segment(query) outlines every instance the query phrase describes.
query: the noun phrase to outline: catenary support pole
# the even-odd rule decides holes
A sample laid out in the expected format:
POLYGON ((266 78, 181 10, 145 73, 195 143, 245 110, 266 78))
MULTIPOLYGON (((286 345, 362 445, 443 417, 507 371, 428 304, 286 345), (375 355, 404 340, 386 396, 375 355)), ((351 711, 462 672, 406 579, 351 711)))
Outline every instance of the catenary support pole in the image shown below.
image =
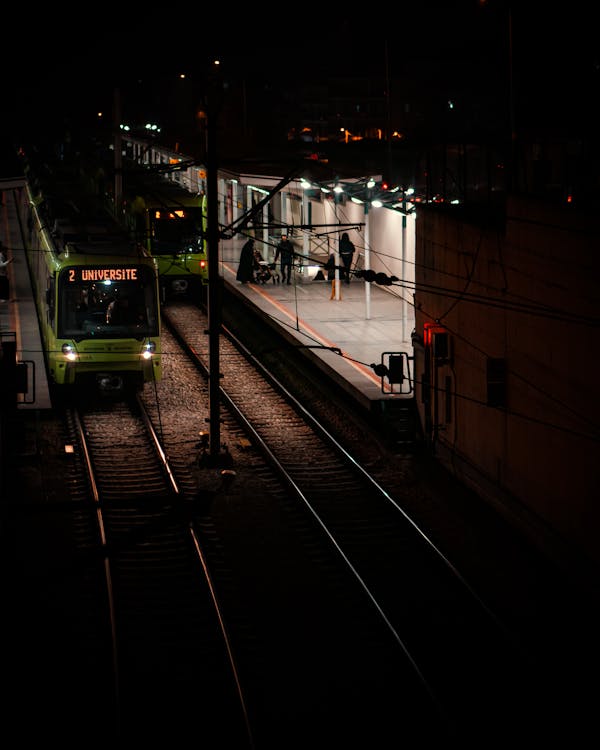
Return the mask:
POLYGON ((207 107, 206 153, 207 157, 207 211, 208 271, 209 276, 208 291, 209 353, 209 454, 212 464, 217 464, 221 449, 220 412, 220 338, 222 293, 218 259, 219 248, 217 156, 217 128, 218 102, 217 81, 213 81, 208 98, 207 107))

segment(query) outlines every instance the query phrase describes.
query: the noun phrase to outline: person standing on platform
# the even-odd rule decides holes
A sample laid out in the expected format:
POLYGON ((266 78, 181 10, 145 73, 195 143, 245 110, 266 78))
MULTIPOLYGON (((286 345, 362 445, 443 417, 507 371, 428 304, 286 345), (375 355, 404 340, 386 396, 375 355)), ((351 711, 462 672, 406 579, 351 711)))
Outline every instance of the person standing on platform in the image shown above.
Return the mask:
POLYGON ((242 283, 253 282, 254 280, 254 268, 255 264, 254 247, 254 238, 249 238, 241 249, 236 279, 242 283))
POLYGON ((280 257, 281 280, 283 284, 287 281, 288 286, 291 282, 291 275, 294 253, 293 245, 287 238, 287 233, 282 233, 280 241, 276 248, 276 251, 274 260, 275 264, 280 257))
POLYGON ((7 266, 12 262, 12 258, 7 260, 3 249, 0 244, 0 301, 8 301, 10 296, 9 291, 9 281, 7 273, 7 266))
POLYGON ((350 272, 355 249, 354 245, 350 239, 348 233, 344 232, 341 237, 339 247, 339 252, 343 267, 343 278, 348 285, 350 282, 350 272))

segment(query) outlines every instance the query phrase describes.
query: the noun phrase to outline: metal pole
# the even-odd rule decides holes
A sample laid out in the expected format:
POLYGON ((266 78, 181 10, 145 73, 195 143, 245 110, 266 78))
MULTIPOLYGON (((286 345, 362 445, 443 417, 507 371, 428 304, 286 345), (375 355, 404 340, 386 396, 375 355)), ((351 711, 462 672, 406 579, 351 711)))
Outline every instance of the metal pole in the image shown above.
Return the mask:
POLYGON ((406 298, 407 290, 406 280, 407 272, 407 227, 406 204, 406 194, 404 194, 402 205, 403 209, 402 220, 402 282, 403 286, 402 301, 402 341, 405 342, 408 340, 407 333, 407 322, 408 306, 406 298))
MULTIPOLYGON (((370 269, 370 221, 369 217, 370 189, 369 192, 364 203, 364 216, 365 220, 364 243, 364 269, 365 271, 370 269)), ((371 297, 370 293, 371 289, 371 283, 365 280, 364 284, 365 292, 365 319, 369 320, 371 317, 371 297)))
POLYGON ((122 145, 121 122, 121 102, 120 91, 118 88, 114 90, 113 124, 114 132, 114 170, 115 174, 114 181, 114 201, 116 217, 120 222, 122 211, 123 182, 122 161, 122 145))
POLYGON ((217 147, 217 105, 214 88, 209 96, 207 111, 207 245, 209 282, 208 286, 209 372, 209 454, 213 464, 217 462, 221 447, 220 422, 220 354, 221 298, 222 294, 218 260, 219 242, 218 212, 217 147))
MULTIPOLYGON (((340 264, 339 241, 340 236, 339 231, 336 235, 334 250, 335 267, 334 276, 335 300, 338 301, 341 299, 340 276, 340 272, 339 268, 340 264)), ((334 206, 336 223, 339 224, 338 211, 338 205, 340 198, 338 193, 334 193, 334 206)), ((336 185, 337 183, 337 177, 336 179, 336 185)))

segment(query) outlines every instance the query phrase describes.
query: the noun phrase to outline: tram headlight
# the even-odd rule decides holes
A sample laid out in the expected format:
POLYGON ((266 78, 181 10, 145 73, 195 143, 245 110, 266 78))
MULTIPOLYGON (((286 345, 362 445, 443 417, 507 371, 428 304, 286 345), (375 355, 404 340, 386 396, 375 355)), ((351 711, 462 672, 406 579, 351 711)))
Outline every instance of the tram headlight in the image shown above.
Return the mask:
POLYGON ((68 361, 77 361, 77 353, 74 347, 70 344, 64 344, 62 346, 61 351, 68 361))
POLYGON ((152 357, 156 350, 156 345, 154 341, 149 341, 145 343, 143 352, 142 353, 142 357, 147 360, 152 357))

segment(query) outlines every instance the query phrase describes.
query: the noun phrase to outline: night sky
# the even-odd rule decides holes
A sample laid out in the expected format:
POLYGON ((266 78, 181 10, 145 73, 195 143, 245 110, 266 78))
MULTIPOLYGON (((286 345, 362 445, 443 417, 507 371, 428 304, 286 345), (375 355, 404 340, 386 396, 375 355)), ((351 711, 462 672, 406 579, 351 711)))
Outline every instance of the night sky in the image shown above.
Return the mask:
POLYGON ((174 5, 159 9, 141 6, 138 17, 122 5, 98 4, 79 12, 71 6, 47 6, 37 10, 20 2, 3 9, 3 131, 11 133, 35 129, 71 116, 84 122, 99 109, 110 108, 115 87, 141 95, 160 80, 171 80, 183 72, 200 87, 212 59, 220 58, 224 77, 285 86, 317 77, 366 75, 384 79, 388 73, 396 87, 423 82, 423 96, 432 81, 475 97, 501 91, 508 77, 511 48, 514 90, 523 119, 569 121, 586 128, 598 105, 600 54, 596 26, 590 4, 511 3, 506 0, 467 0, 397 4, 392 11, 380 6, 353 10, 350 5, 336 5, 335 13, 317 6, 253 5, 252 12, 236 19, 233 7, 184 14, 193 5, 174 5), (509 45, 509 16, 512 22, 512 49, 509 45))

